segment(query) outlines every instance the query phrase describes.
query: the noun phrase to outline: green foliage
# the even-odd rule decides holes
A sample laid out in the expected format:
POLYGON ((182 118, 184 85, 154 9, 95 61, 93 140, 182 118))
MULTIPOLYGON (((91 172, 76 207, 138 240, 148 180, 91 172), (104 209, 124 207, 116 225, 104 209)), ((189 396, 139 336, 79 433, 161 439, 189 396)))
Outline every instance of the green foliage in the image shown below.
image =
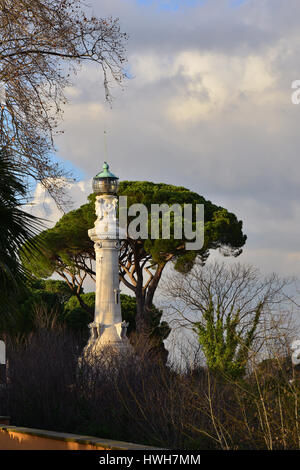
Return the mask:
POLYGON ((213 371, 219 372, 234 379, 240 377, 244 376, 249 354, 249 349, 252 344, 259 319, 261 313, 259 308, 255 314, 251 328, 243 338, 239 331, 240 323, 239 311, 235 312, 231 318, 228 314, 226 320, 220 313, 220 309, 211 302, 210 307, 202 313, 202 322, 196 322, 194 328, 198 336, 198 339, 206 358, 208 367, 213 371))
POLYGON ((127 332, 129 336, 133 330, 134 331, 135 331, 136 309, 137 309, 136 305, 136 301, 135 297, 128 295, 124 294, 120 294, 121 307, 122 319, 129 323, 128 329, 127 332))
MULTIPOLYGON (((93 321, 93 315, 88 313, 85 309, 81 307, 78 298, 75 296, 71 296, 68 301, 64 306, 64 320, 66 324, 74 330, 87 331, 87 324, 93 321)), ((120 294, 122 319, 129 323, 128 330, 127 329, 128 336, 136 330, 136 315, 137 307, 135 298, 129 295, 120 294)), ((153 330, 153 337, 155 337, 162 341, 168 336, 170 329, 166 322, 161 322, 161 319, 163 312, 155 307, 153 307, 153 312, 151 319, 153 330)), ((80 295, 85 304, 89 306, 93 312, 95 305, 95 293, 91 292, 80 295)))
POLYGON ((37 243, 32 240, 39 227, 37 218, 21 210, 20 207, 24 200, 26 192, 26 188, 23 182, 23 173, 17 168, 7 150, 2 148, 0 151, 0 218, 1 222, 0 239, 0 274, 1 302, 0 313, 5 316, 8 310, 12 310, 14 302, 15 295, 19 292, 27 278, 27 274, 20 262, 18 255, 19 248, 26 242, 31 251, 32 257, 36 256, 36 251, 37 243))
MULTIPOLYGON (((237 220, 236 216, 223 208, 212 204, 201 196, 185 188, 161 183, 157 184, 151 182, 129 181, 120 182, 119 195, 128 196, 128 206, 137 203, 143 203, 149 211, 149 233, 151 233, 150 210, 152 204, 194 204, 204 204, 205 228, 204 247, 197 252, 185 250, 183 240, 175 240, 171 231, 171 240, 159 239, 136 240, 138 245, 143 247, 143 257, 150 254, 154 263, 165 263, 170 254, 174 255, 175 268, 181 271, 185 271, 191 268, 197 254, 205 259, 209 253, 208 249, 227 247, 231 254, 238 255, 246 240, 246 236, 242 232, 242 222, 237 220)), ((94 259, 94 250, 92 241, 88 238, 88 230, 92 228, 96 217, 94 209, 95 195, 91 194, 89 198, 89 203, 83 205, 78 209, 71 211, 63 216, 52 229, 45 230, 37 239, 43 243, 44 248, 43 255, 38 258, 34 258, 23 256, 24 265, 36 276, 46 278, 67 266, 70 271, 76 271, 77 266, 85 267, 82 258, 85 257, 94 259)), ((133 219, 129 217, 129 222, 133 219)))
MULTIPOLYGON (((174 254, 175 269, 185 271, 191 268, 197 255, 201 255, 205 259, 209 254, 208 250, 224 247, 228 247, 228 252, 236 256, 240 253, 240 249, 245 243, 246 237, 242 232, 242 222, 237 220, 236 216, 220 206, 216 206, 202 196, 185 188, 162 183, 158 183, 135 181, 124 181, 120 183, 119 191, 119 195, 127 196, 127 200, 128 206, 137 203, 143 204, 147 207, 149 216, 148 225, 148 233, 151 234, 151 204, 178 204, 183 207, 186 204, 192 204, 193 208, 198 204, 204 204, 204 247, 197 251, 186 251, 183 243, 185 239, 180 240, 174 239, 173 224, 171 223, 171 236, 168 240, 159 238, 154 240, 150 239, 140 241, 146 253, 152 254, 152 260, 157 263, 165 262, 166 255, 174 254)), ((195 220, 193 223, 193 231, 195 228, 195 220)), ((133 219, 129 217, 129 222, 133 219)), ((174 221, 171 217, 171 222, 174 221)))
POLYGON ((68 301, 72 295, 72 292, 66 282, 59 280, 50 279, 46 280, 40 279, 34 279, 29 285, 30 290, 35 293, 41 292, 42 293, 46 293, 55 294, 60 303, 64 303, 68 301))
POLYGON ((53 322, 61 326, 64 321, 64 305, 73 294, 69 287, 64 281, 56 280, 46 280, 36 279, 27 282, 24 288, 15 298, 17 306, 13 315, 5 318, 0 325, 0 331, 16 336, 24 336, 40 328, 44 325, 49 325, 53 322), (40 314, 44 318, 39 318, 40 314))
MULTIPOLYGON (((71 296, 67 303, 65 304, 64 309, 64 320, 67 325, 74 330, 83 332, 88 333, 88 324, 93 321, 93 314, 88 313, 85 309, 81 307, 78 298, 75 296, 71 296)), ((85 304, 93 309, 95 305, 95 296, 94 292, 91 292, 80 295, 85 304)))

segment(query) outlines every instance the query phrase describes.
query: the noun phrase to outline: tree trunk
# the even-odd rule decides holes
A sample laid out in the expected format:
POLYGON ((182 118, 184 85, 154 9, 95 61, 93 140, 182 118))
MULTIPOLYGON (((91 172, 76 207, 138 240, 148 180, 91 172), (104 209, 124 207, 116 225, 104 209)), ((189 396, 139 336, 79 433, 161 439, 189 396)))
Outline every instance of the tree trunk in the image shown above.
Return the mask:
POLYGON ((135 292, 136 298, 137 311, 136 316, 136 331, 138 335, 145 331, 146 326, 147 322, 147 318, 145 308, 145 292, 143 286, 143 271, 138 263, 136 266, 137 283, 135 292))
POLYGON ((165 264, 160 264, 157 268, 153 278, 147 288, 143 288, 143 273, 139 271, 138 275, 139 279, 136 287, 136 300, 137 304, 136 325, 136 329, 137 333, 145 333, 146 331, 151 333, 151 315, 153 307, 153 301, 154 295, 158 286, 165 264))

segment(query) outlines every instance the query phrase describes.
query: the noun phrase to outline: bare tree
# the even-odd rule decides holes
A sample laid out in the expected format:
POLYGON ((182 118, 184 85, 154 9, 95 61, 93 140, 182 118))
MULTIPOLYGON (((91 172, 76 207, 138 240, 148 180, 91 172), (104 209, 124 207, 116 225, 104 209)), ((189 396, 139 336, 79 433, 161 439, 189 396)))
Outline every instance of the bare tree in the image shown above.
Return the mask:
POLYGON ((209 367, 236 376, 243 374, 250 355, 252 351, 258 352, 262 349, 267 337, 270 341, 274 333, 274 339, 278 339, 278 329, 284 330, 287 325, 283 320, 284 315, 290 313, 290 303, 283 291, 292 283, 294 279, 281 279, 275 274, 268 276, 262 276, 254 266, 237 263, 228 266, 223 263, 215 262, 204 266, 197 262, 191 272, 186 275, 177 274, 170 276, 164 289, 164 295, 171 301, 170 312, 182 326, 189 326, 195 331, 209 367))
POLYGON ((81 63, 88 61, 99 64, 103 72, 106 98, 110 99, 109 83, 111 79, 121 83, 123 76, 123 63, 125 59, 124 41, 127 35, 121 32, 118 19, 109 18, 101 19, 86 14, 87 8, 83 0, 0 0, 0 79, 2 90, 0 121, 0 145, 8 147, 15 157, 16 163, 28 175, 41 183, 61 206, 62 182, 61 178, 66 175, 65 171, 51 159, 51 154, 55 149, 53 139, 62 116, 62 107, 65 102, 64 89, 70 82, 71 72, 76 70, 81 63))

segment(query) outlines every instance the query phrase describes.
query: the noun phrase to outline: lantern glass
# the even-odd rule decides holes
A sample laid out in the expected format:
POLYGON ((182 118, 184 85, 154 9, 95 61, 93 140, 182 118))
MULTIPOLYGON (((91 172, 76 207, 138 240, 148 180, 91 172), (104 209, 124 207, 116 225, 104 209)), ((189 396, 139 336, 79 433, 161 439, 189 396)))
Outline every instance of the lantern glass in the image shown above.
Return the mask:
POLYGON ((118 190, 118 186, 119 186, 117 178, 99 178, 95 177, 93 180, 93 190, 95 194, 116 194, 118 190))

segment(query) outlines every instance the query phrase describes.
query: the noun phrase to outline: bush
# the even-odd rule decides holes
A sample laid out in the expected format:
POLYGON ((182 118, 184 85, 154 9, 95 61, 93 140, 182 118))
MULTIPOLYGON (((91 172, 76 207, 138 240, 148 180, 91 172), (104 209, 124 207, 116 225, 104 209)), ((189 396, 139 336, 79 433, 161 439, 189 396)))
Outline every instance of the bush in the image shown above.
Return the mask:
POLYGON ((288 359, 274 359, 260 364, 244 379, 235 382, 199 366, 182 371, 148 359, 147 353, 144 358, 128 357, 115 357, 107 348, 97 360, 97 365, 92 368, 88 361, 77 362, 83 349, 77 345, 84 344, 81 338, 65 330, 43 330, 37 332, 21 343, 8 341, 9 375, 9 390, 7 408, 0 411, 12 417, 12 423, 16 425, 89 435, 175 449, 299 449, 299 408, 300 396, 299 377, 295 376, 291 383, 292 372, 288 359))

